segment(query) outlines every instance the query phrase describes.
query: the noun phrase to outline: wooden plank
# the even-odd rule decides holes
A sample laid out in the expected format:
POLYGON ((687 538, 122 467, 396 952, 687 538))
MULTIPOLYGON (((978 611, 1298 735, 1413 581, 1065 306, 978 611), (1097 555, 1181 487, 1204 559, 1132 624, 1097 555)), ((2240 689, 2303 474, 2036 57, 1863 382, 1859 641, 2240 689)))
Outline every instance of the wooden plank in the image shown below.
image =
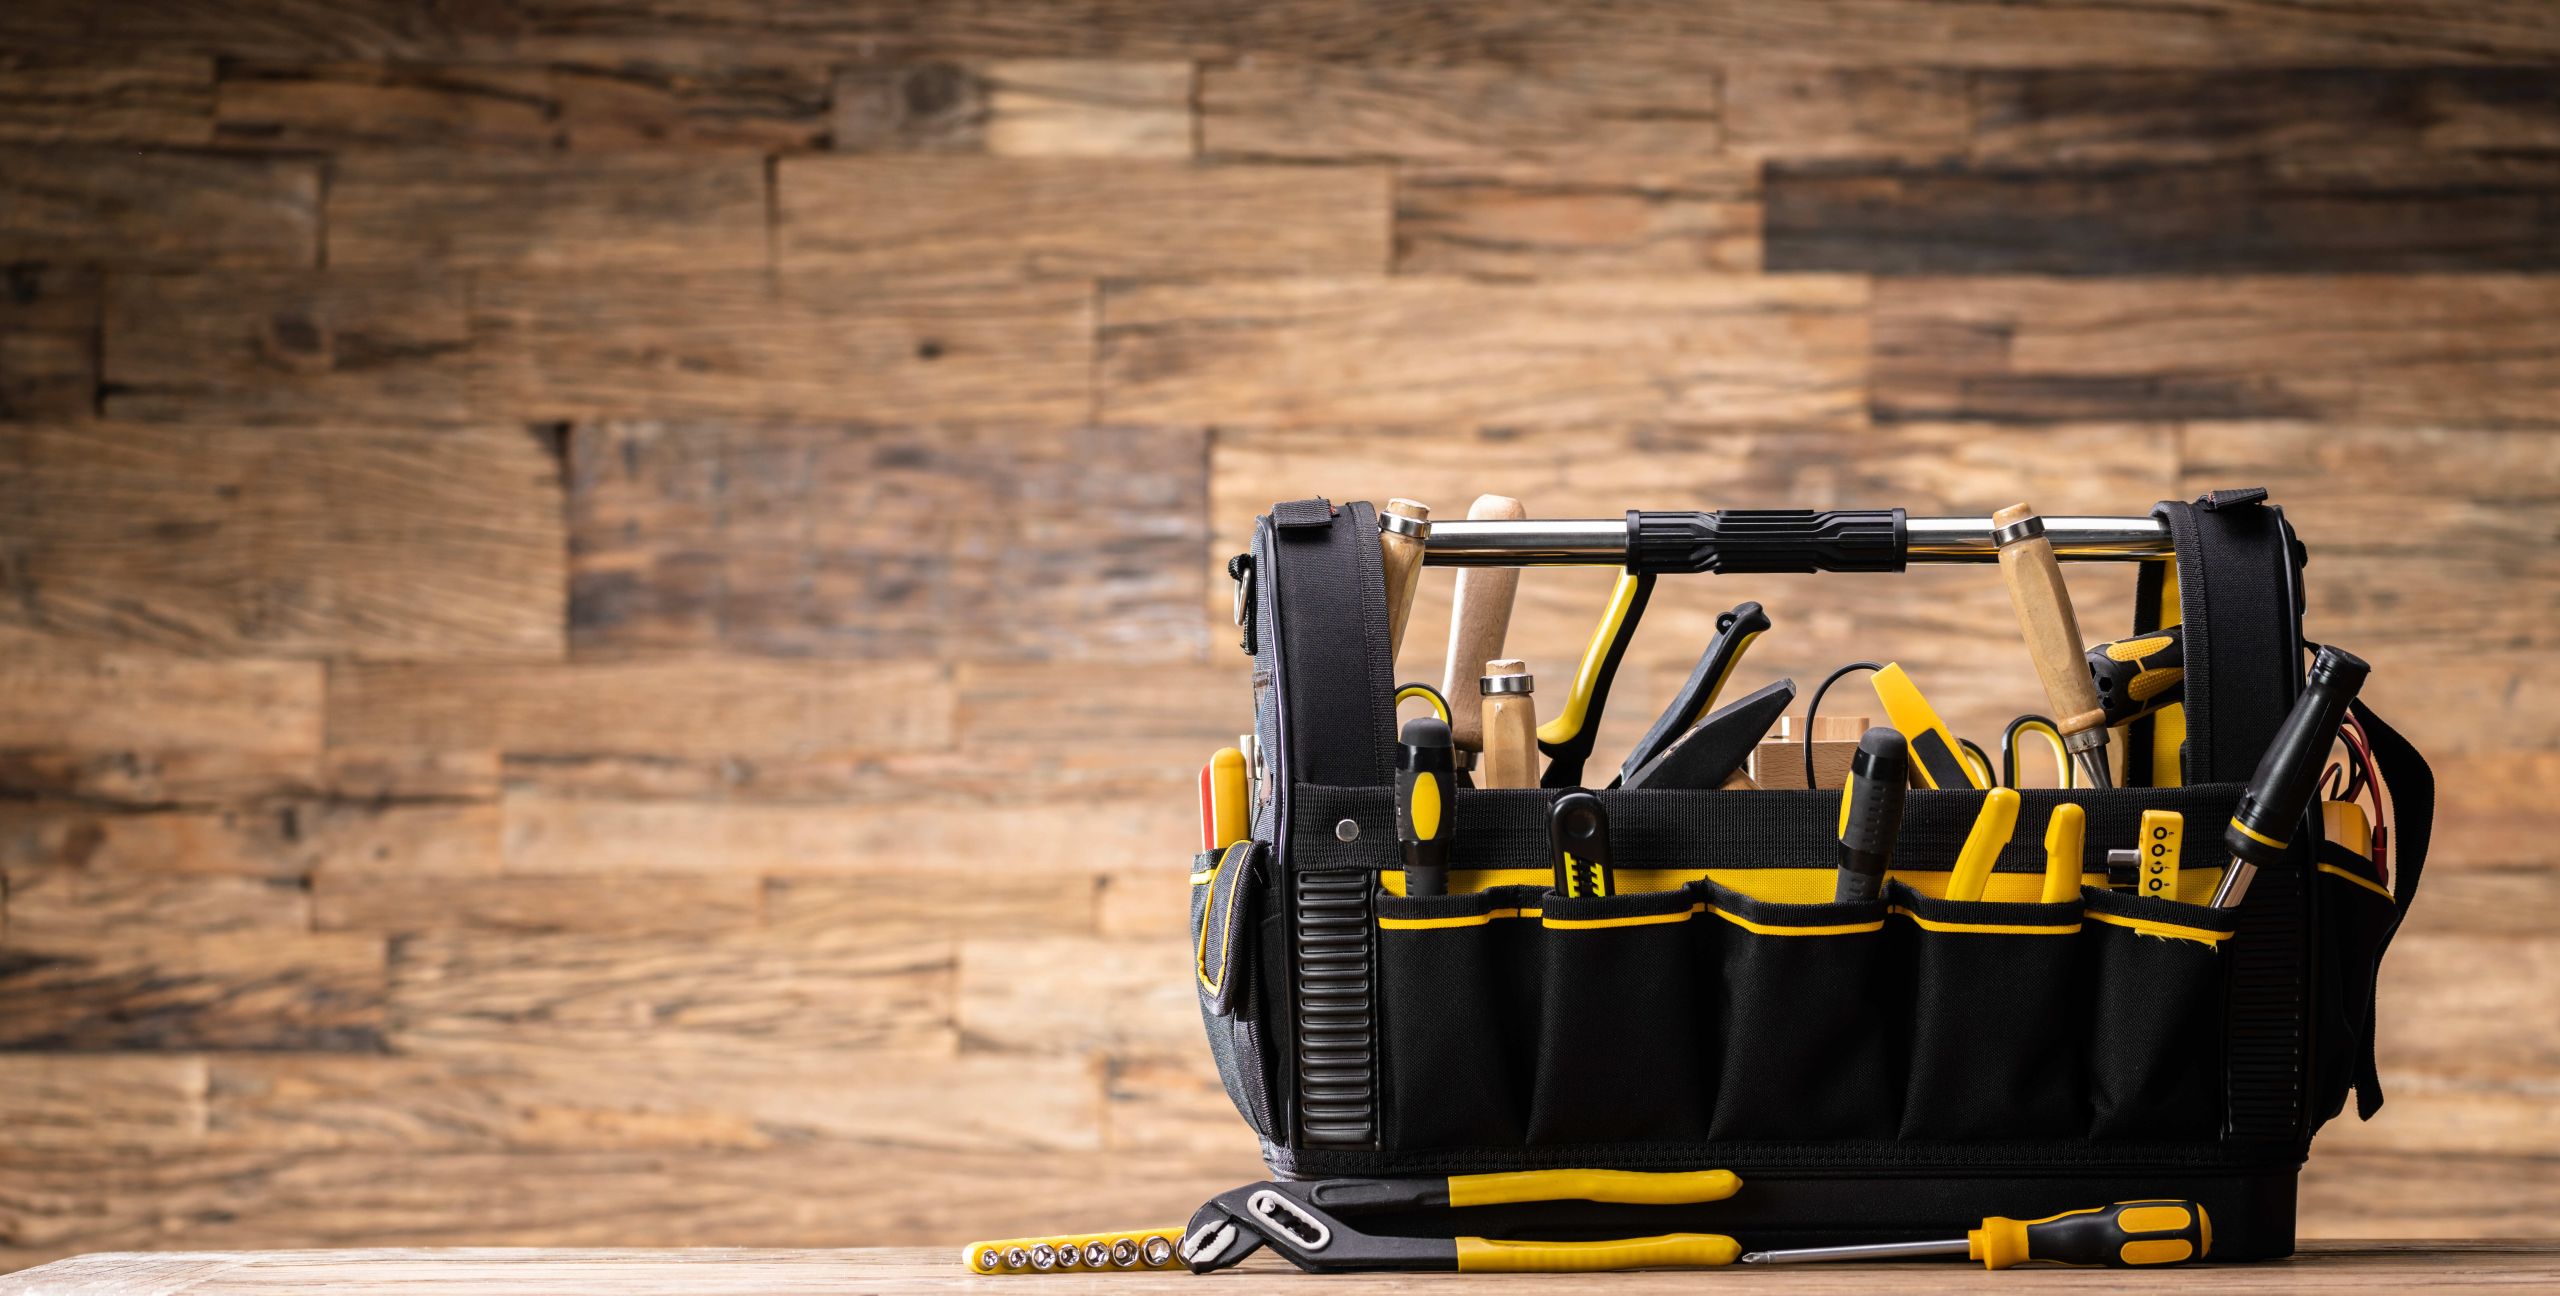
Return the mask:
POLYGON ((1600 162, 1557 164, 1423 164, 1400 170, 1396 198, 1396 269, 1401 273, 1449 273, 1530 277, 1544 274, 1754 271, 1760 262, 1757 167, 1739 160, 1703 158, 1680 163, 1600 162))
POLYGON ((1116 870, 1101 876, 1095 927, 1098 935, 1119 938, 1148 937, 1182 940, 1188 938, 1190 887, 1186 880, 1190 862, 1168 856, 1160 860, 1140 861, 1137 867, 1116 870))
POLYGON ((2026 279, 1887 279, 1875 285, 1875 412, 1880 419, 1965 418, 2005 421, 2130 417, 2218 420, 2314 419, 2428 427, 2549 424, 2560 383, 2560 360, 2543 335, 2560 300, 2560 285, 2538 278, 2479 275, 2430 277, 2295 277, 2065 281, 2026 279))
POLYGON ((959 943, 956 1017, 965 1045, 973 1049, 1044 1055, 1095 1049, 1151 1055, 1185 1056, 1201 1048, 1197 992, 1191 971, 1191 951, 1181 942, 1153 940, 1137 942, 1057 935, 995 939, 968 938, 959 943))
POLYGON ((319 241, 319 164, 310 160, 206 156, 118 149, 37 149, 0 147, 0 262, 86 262, 121 267, 303 267, 315 264, 319 241))
POLYGON ((1107 1144, 1114 1153, 1129 1151, 1177 1151, 1211 1155, 1233 1154, 1254 1148, 1258 1141, 1225 1091, 1211 1057, 1202 1049, 1185 1058, 1111 1057, 1105 1075, 1105 1119, 1107 1144))
POLYGON ((342 668, 332 678, 330 737, 332 744, 525 752, 614 752, 658 756, 796 756, 928 749, 948 745, 954 697, 942 666, 918 662, 848 665, 733 658, 541 665, 361 664, 342 668))
POLYGON ((761 269, 767 259, 765 174, 762 159, 744 155, 611 154, 522 157, 505 153, 442 152, 351 153, 334 161, 328 204, 328 264, 355 269, 430 265, 532 271, 652 270, 677 265, 696 271, 761 269))
POLYGON ((541 659, 560 655, 564 550, 558 463, 545 439, 517 427, 443 430, 271 429, 86 423, 30 428, 14 436, 27 477, 0 532, 17 556, 6 578, 10 620, 72 637, 212 653, 541 659))
POLYGON ((772 930, 814 937, 832 936, 883 947, 916 944, 968 935, 1089 934, 1095 930, 1098 886, 1094 876, 1063 871, 1007 877, 997 886, 972 876, 875 869, 849 874, 768 877, 761 880, 765 920, 772 930))
MULTIPOLYGON (((2549 543, 2548 520, 2560 506, 2560 442, 2544 433, 2452 430, 2428 427, 2359 428, 2284 422, 2187 428, 2181 435, 2182 494, 2245 481, 2269 487, 2318 563, 2305 633, 2379 656, 2403 647, 2477 651, 2560 647, 2560 628, 2550 610, 2560 599, 2560 558, 2549 543)), ((2498 715, 2460 717, 2475 725, 2496 726, 2498 715)))
POLYGON ((838 70, 832 87, 831 148, 841 152, 872 153, 908 152, 931 153, 984 151, 989 110, 988 88, 981 70, 955 61, 932 59, 866 61, 838 70))
MULTIPOLYGON (((2503 727, 2498 714, 2379 713, 2394 722, 2406 724, 2414 742, 2420 743, 2438 779, 2437 814, 2430 860, 2453 868, 2500 867, 2545 863, 2549 858, 2548 823, 2541 796, 2560 775, 2560 751, 2537 749, 2440 750, 2438 745, 2498 739, 2503 727)), ((2385 657, 2389 669, 2402 669, 2404 664, 2385 657)))
POLYGON ((1389 173, 1375 167, 1204 167, 1148 160, 936 157, 784 158, 777 165, 776 250, 785 271, 831 270, 903 277, 1011 272, 1031 276, 1103 276, 1376 271, 1386 268, 1391 220, 1389 173))
POLYGON ((312 898, 297 878, 172 875, 53 867, 8 869, 6 917, 9 936, 101 938, 116 933, 166 933, 183 936, 241 932, 298 933, 312 929, 312 898))
MULTIPOLYGON (((206 1296, 323 1286, 355 1296, 392 1295, 424 1285, 495 1288, 537 1296, 600 1291, 733 1293, 847 1289, 900 1294, 949 1283, 953 1257, 948 1246, 907 1250, 728 1250, 714 1257, 667 1250, 661 1241, 648 1250, 583 1250, 554 1247, 513 1250, 378 1249, 304 1252, 95 1253, 61 1261, 31 1276, 0 1280, 0 1291, 154 1292, 181 1289, 206 1296)), ((2560 1266, 2549 1243, 2528 1239, 2473 1242, 2313 1241, 2286 1263, 2216 1268, 2215 1283, 2232 1291, 2304 1293, 2423 1284, 2456 1288, 2509 1289, 2550 1282, 2560 1266)), ((1978 1292, 1984 1279, 1964 1265, 1830 1265, 1782 1272, 1765 1283, 1792 1293, 1864 1293, 1883 1288, 1916 1293, 1978 1292)), ((1548 1278, 1541 1287, 1670 1291, 1697 1278, 1691 1270, 1548 1278)), ((1221 1282, 1256 1296, 1268 1296, 1305 1283, 1278 1259, 1262 1254, 1221 1282)), ((2074 1290, 2123 1296, 2157 1286, 2147 1274, 2098 1272, 2073 1274, 2074 1290)), ((1327 1285, 1354 1293, 1385 1293, 1412 1286, 1401 1274, 1337 1275, 1327 1285)), ((1104 1293, 1138 1290, 1155 1275, 1080 1276, 1078 1282, 1104 1293)))
POLYGON ((0 1054, 0 1146, 15 1154, 177 1151, 202 1145, 207 1128, 207 1068, 204 1059, 191 1057, 35 1054, 0 1054))
POLYGON ((2477 1081, 2546 1080, 2560 1064, 2560 1042, 2545 1033, 2519 1030, 2516 1023, 2539 1020, 2538 1007, 2560 991, 2560 943, 2545 936, 2502 938, 2474 934, 2444 935, 2418 929, 2395 938, 2386 961, 2377 1011, 2378 1053, 2398 1067, 2477 1081))
POLYGON ((1530 69, 1495 63, 1430 66, 1255 59, 1204 68, 1201 74, 1202 148, 1207 155, 1325 161, 1349 157, 1444 161, 1583 160, 1595 157, 1692 157, 1721 148, 1720 75, 1713 67, 1634 58, 1530 69))
POLYGON ((1844 156, 1920 158, 1964 155, 1973 113, 1967 74, 1941 67, 1900 64, 1844 67, 1750 58, 1737 61, 1726 69, 1723 106, 1727 148, 1744 155, 1793 159, 1844 156))
POLYGON ((310 757, 317 754, 322 738, 323 666, 306 662, 207 659, 56 644, 41 652, 14 645, 0 656, 0 747, 109 752, 245 752, 310 757))
POLYGON ((2384 654, 2389 670, 2375 673, 2359 697, 2396 725, 2423 717, 2444 717, 2452 723, 2429 725, 2424 735, 2430 758, 2462 751, 2485 760, 2507 751, 2560 749, 2560 685, 2542 665, 2547 655, 2538 651, 2466 651, 2460 648, 2406 645, 2384 654))
POLYGON ((2321 1157, 2342 1153, 2414 1153, 2546 1159, 2560 1152, 2560 1112, 2548 1101, 2548 1082, 2530 1079, 2502 1082, 2436 1075, 2385 1063, 2382 1072, 2387 1104, 2372 1122, 2357 1120, 2353 1107, 2321 1129, 2318 1141, 2321 1157))
MULTIPOLYGON (((699 1052, 513 1050, 420 1058, 354 1058, 324 1055, 218 1056, 198 1072, 197 1137, 204 1145, 223 1150, 374 1150, 407 1152, 674 1149, 783 1150, 829 1140, 970 1152, 1097 1150, 1101 1145, 1101 1101, 1091 1067, 1082 1060, 935 1056, 817 1048, 754 1049, 726 1044, 699 1052)), ((0 1102, 6 1102, 7 1074, 0 1070, 0 1102)))
POLYGON ((124 931, 90 938, 12 931, 0 968, 0 1048, 77 1051, 227 1049, 288 1049, 371 1052, 384 1046, 385 949, 380 937, 334 933, 285 936, 267 931, 199 936, 124 931))
POLYGON ((600 874, 700 871, 782 874, 876 870, 885 858, 913 871, 981 877, 1049 872, 1097 858, 1186 860, 1196 836, 1196 801, 1184 799, 1197 770, 1169 770, 1145 793, 1100 793, 1008 774, 995 780, 1020 789, 954 791, 927 784, 874 785, 866 799, 847 804, 611 800, 511 792, 504 801, 506 866, 516 872, 600 874))
POLYGON ((372 420, 394 423, 467 421, 470 413, 472 339, 466 322, 464 282, 453 276, 394 272, 377 274, 315 274, 116 277, 108 282, 104 312, 103 409, 110 416, 160 420, 372 420))
POLYGON ((1092 344, 1091 289, 1075 284, 903 287, 804 273, 773 280, 758 276, 551 278, 509 276, 482 282, 474 292, 475 333, 486 334, 483 398, 490 406, 533 417, 762 415, 851 421, 1022 420, 1064 425, 1088 417, 1092 344))
POLYGON ((448 15, 430 12, 393 0, 270 0, 208 7, 177 0, 147 0, 108 9, 80 0, 23 0, 0 12, 0 37, 22 38, 30 45, 58 44, 88 52, 128 53, 143 50, 176 50, 263 59, 416 58, 450 50, 456 30, 448 15))
POLYGON ((686 934, 754 927, 760 920, 760 894, 756 878, 702 873, 615 878, 520 875, 463 878, 411 872, 358 872, 324 868, 311 881, 309 924, 319 931, 411 932, 457 930, 536 933, 579 932, 686 934))
POLYGON ((2535 272, 2560 265, 2560 166, 2503 157, 2477 166, 2424 161, 2408 166, 2244 161, 2121 165, 2100 170, 1967 167, 1860 160, 1772 162, 1764 178, 1766 266, 1777 272, 1861 272, 1887 275, 2535 272))
POLYGON ((2549 148, 2560 138, 2560 97, 2546 67, 2401 67, 2362 66, 2222 69, 2023 70, 1973 73, 1968 79, 1972 112, 1971 154, 2006 165, 2134 165, 2327 155, 2363 158, 2379 177, 2442 154, 2549 148))
POLYGON ((440 932, 404 937, 394 945, 391 962, 389 1043, 405 1054, 466 1054, 496 1046, 520 1046, 576 1054, 603 1048, 692 1053, 736 1043, 776 1047, 951 1051, 954 961, 947 941, 884 949, 830 937, 793 938, 772 932, 707 933, 678 942, 650 934, 440 932))
POLYGON ((56 51, 19 50, 0 55, 0 141, 45 145, 102 144, 187 145, 209 142, 213 128, 213 59, 174 51, 140 52, 124 58, 71 55, 56 51))
POLYGON ((50 869, 106 874, 205 875, 295 881, 320 868, 398 873, 475 874, 496 871, 499 819, 495 807, 485 803, 372 804, 343 802, 297 802, 221 809, 132 812, 38 802, 0 803, 0 865, 12 875, 50 869))
POLYGON ((2496 936, 2531 936, 2545 930, 2541 919, 2546 906, 2560 904, 2560 871, 2539 862, 2498 867, 2468 867, 2430 872, 2423 883, 2422 903, 2414 906, 2409 921, 2414 929, 2496 936))
POLYGON ((1209 635, 1197 616, 1206 438, 1198 429, 1078 428, 1064 430, 611 422, 577 427, 570 438, 571 636, 581 656, 707 648, 792 656, 1182 660, 1205 652, 1209 635))
POLYGON ((744 66, 682 59, 672 62, 625 61, 606 65, 574 64, 550 69, 550 89, 557 98, 569 145, 574 148, 731 149, 800 150, 823 146, 828 134, 831 77, 824 65, 805 61, 744 66))
POLYGON ((222 68, 214 109, 219 140, 227 144, 306 149, 465 146, 482 149, 550 149, 568 142, 560 99, 547 69, 520 66, 296 61, 233 61, 222 68))
POLYGON ((145 748, 84 750, 74 745, 84 737, 75 729, 56 732, 49 741, 26 747, 0 748, 0 795, 18 799, 80 802, 106 808, 141 809, 179 806, 202 807, 262 799, 316 796, 323 786, 313 754, 214 748, 153 750, 145 748))
POLYGON ((352 800, 431 799, 494 800, 500 789, 502 762, 495 750, 454 750, 430 747, 381 747, 361 745, 334 745, 323 754, 323 780, 330 797, 352 800))
POLYGON ((2457 1156, 2431 1153, 2347 1153, 2312 1157, 2300 1179, 2300 1232, 2309 1238, 2366 1238, 2383 1235, 2459 1238, 2527 1238, 2536 1236, 2560 1202, 2560 1188, 2541 1157, 2457 1156))
MULTIPOLYGON (((1272 501, 1321 493, 1338 500, 1410 497, 1457 517, 1476 494, 1492 490, 1524 499, 1534 517, 1611 517, 1631 505, 1764 503, 1821 508, 1898 504, 1920 515, 1983 512, 2023 497, 2055 512, 2115 513, 2179 495, 2175 429, 2160 425, 2070 425, 2029 429, 1957 424, 1900 425, 1890 431, 1812 426, 1601 426, 1544 428, 1221 429, 1214 441, 1210 527, 1213 536, 1242 536, 1272 501)), ((1656 592, 1615 684, 1614 720, 1601 727, 1597 760, 1612 765, 1694 665, 1718 615, 1746 598, 1762 602, 1777 625, 1746 656, 1732 686, 1749 689, 1784 675, 1807 689, 1844 661, 1900 660, 1958 732, 1989 740, 2015 715, 2047 706, 2024 653, 2005 591, 1988 567, 1918 565, 1889 580, 1845 583, 1830 575, 1721 575, 1710 581, 1666 582, 1656 592)), ((1569 683, 1614 578, 1604 568, 1532 571, 1522 581, 1506 652, 1528 659, 1545 695, 1569 683)), ((2120 633, 2132 627, 2134 573, 2127 567, 2073 563, 2065 571, 2086 633, 2120 633)), ((1451 574, 1428 569, 1418 594, 1397 678, 1438 677, 1447 633, 1451 574)), ((1850 677, 1825 702, 1825 715, 1874 700, 1860 678, 1850 677)), ((1224 614, 1223 575, 1213 582, 1214 614, 1224 614)))
MULTIPOLYGON (((1044 664, 967 664, 958 669, 955 736, 965 753, 1033 752, 1050 768, 1078 772, 1194 775, 1213 750, 1235 744, 1232 730, 1249 721, 1250 667, 1241 653, 1220 653, 1221 660, 1194 665, 1088 663, 1077 668, 1075 686, 1060 688, 1058 668, 1044 664)), ((1222 572, 1215 584, 1229 586, 1222 572)))
MULTIPOLYGON (((539 1153, 217 1152, 149 1157, 62 1157, 43 1164, 0 1165, 0 1186, 25 1205, 0 1262, 19 1266, 56 1255, 136 1247, 443 1245, 469 1248, 446 1257, 502 1256, 480 1248, 522 1246, 786 1244, 834 1248, 867 1242, 935 1243, 931 1258, 916 1254, 900 1270, 926 1282, 955 1276, 953 1246, 966 1238, 1037 1235, 1059 1227, 1062 1202, 1069 1219, 1174 1229, 1208 1196, 1268 1174, 1251 1155, 1136 1154, 1099 1160, 1090 1152, 974 1151, 823 1142, 769 1151, 671 1150, 539 1153), (787 1185, 791 1207, 776 1210, 776 1184, 787 1185)), ((710 1271, 697 1258, 651 1290, 697 1290, 710 1271)), ((829 1290, 878 1285, 870 1278, 806 1267, 799 1271, 829 1290)), ((610 1285, 582 1268, 571 1289, 591 1292, 610 1285)), ((527 1280, 491 1270, 485 1280, 521 1291, 527 1280)), ((279 1279, 271 1271, 253 1285, 273 1291, 279 1279)), ((332 1286, 324 1268, 306 1274, 332 1286)))
POLYGON ((1416 275, 1392 280, 1331 278, 1134 287, 1104 296, 1100 375, 1104 418, 1243 425, 1494 422, 1505 426, 1653 419, 1724 421, 1853 418, 1865 403, 1866 285, 1859 280, 1814 276, 1761 280, 1695 278, 1495 285, 1416 275))
POLYGON ((985 150, 999 156, 1187 158, 1194 153, 1193 68, 1187 61, 1022 59, 996 61, 986 66, 985 150))
POLYGON ((99 286, 95 274, 80 268, 14 265, 0 271, 0 421, 86 417, 95 412, 98 400, 99 286))

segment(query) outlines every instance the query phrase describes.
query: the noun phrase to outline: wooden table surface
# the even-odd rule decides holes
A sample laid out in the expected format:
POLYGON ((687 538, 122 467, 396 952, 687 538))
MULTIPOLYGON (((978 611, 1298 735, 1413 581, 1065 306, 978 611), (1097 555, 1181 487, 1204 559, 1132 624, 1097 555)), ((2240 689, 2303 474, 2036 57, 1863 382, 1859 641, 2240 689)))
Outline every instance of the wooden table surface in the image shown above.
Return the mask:
MULTIPOLYGON (((882 1293, 1055 1289, 1073 1296, 1156 1290, 1185 1281, 1181 1273, 985 1278, 963 1272, 956 1249, 696 1249, 622 1250, 461 1248, 226 1252, 101 1253, 74 1257, 0 1278, 0 1294, 44 1293, 48 1296, 224 1296, 235 1293, 325 1289, 340 1296, 431 1291, 632 1296, 740 1296, 751 1293, 882 1293)), ((2209 1277, 2213 1289, 2258 1292, 2397 1290, 2413 1284, 2548 1289, 2560 1286, 2560 1239, 2516 1241, 2311 1242, 2290 1262, 2216 1268, 2209 1277)), ((2067 1284, 2074 1293, 2161 1292, 2164 1275, 2114 1271, 2023 1269, 1993 1275, 1966 1265, 1905 1263, 1759 1269, 1712 1278, 1782 1292, 1917 1292, 2014 1290, 2019 1284, 2067 1284)), ((1334 1296, 1407 1291, 1417 1286, 1535 1283, 1552 1296, 1591 1291, 1689 1290, 1703 1278, 1697 1271, 1571 1276, 1365 1275, 1316 1280, 1264 1255, 1214 1278, 1213 1294, 1333 1292, 1334 1296)))

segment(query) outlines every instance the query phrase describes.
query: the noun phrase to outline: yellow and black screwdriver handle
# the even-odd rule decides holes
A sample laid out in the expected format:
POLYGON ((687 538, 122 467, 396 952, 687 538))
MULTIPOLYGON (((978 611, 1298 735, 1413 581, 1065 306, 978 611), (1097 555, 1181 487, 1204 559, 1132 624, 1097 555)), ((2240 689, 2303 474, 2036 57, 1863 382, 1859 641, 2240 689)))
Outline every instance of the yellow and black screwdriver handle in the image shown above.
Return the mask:
POLYGON ((2104 723, 2111 727, 2126 724, 2183 699, 2183 626, 2172 626, 2163 629, 2089 647, 2085 659, 2104 714, 2104 723))
POLYGON ((2193 1201, 2160 1199, 2122 1202, 2105 1207, 2072 1211, 2029 1222, 1991 1216, 1968 1234, 1971 1257, 1994 1271, 2031 1261, 2086 1267, 2146 1267, 2181 1263, 2207 1256, 2211 1246, 2211 1222, 2202 1204, 2193 1201))
POLYGON ((1366 1233, 1349 1221, 1363 1214, 1561 1201, 1657 1206, 1695 1204, 1729 1199, 1741 1187, 1739 1177, 1722 1170, 1664 1173, 1603 1170, 1550 1170, 1453 1176, 1445 1179, 1343 1179, 1256 1183, 1218 1195, 1196 1212, 1180 1246, 1180 1257, 1198 1274, 1231 1267, 1265 1245, 1304 1271, 1592 1272, 1665 1267, 1723 1266, 1734 1262, 1741 1248, 1728 1236, 1687 1233, 1587 1241, 1527 1241, 1475 1237, 1417 1237, 1366 1233))

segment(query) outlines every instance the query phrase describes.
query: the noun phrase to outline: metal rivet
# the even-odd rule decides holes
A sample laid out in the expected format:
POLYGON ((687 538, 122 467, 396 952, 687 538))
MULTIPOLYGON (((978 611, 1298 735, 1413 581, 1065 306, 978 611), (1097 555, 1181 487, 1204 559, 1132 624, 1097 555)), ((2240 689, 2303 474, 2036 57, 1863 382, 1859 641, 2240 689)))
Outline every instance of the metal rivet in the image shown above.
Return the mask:
POLYGON ((1356 841, 1360 834, 1360 827, 1356 820, 1346 817, 1337 823, 1334 831, 1338 840, 1346 843, 1356 841))

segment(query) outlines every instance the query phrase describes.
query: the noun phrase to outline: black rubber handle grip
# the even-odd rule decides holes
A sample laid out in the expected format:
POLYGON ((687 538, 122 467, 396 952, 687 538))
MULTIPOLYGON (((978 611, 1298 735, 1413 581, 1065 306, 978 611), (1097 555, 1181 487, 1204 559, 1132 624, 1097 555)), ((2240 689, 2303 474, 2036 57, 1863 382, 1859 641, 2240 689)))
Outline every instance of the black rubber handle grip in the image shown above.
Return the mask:
POLYGON ((1900 510, 1728 510, 1700 512, 1629 510, 1627 569, 1642 573, 1797 573, 1823 571, 1900 572, 1907 562, 1906 511, 1900 510))
POLYGON ((2350 704, 2370 670, 2365 661, 2334 647, 2321 647, 2309 672, 2307 685, 2261 760, 2230 821, 2224 840, 2233 856, 2262 868, 2278 862, 2308 807, 2312 789, 2350 704))

